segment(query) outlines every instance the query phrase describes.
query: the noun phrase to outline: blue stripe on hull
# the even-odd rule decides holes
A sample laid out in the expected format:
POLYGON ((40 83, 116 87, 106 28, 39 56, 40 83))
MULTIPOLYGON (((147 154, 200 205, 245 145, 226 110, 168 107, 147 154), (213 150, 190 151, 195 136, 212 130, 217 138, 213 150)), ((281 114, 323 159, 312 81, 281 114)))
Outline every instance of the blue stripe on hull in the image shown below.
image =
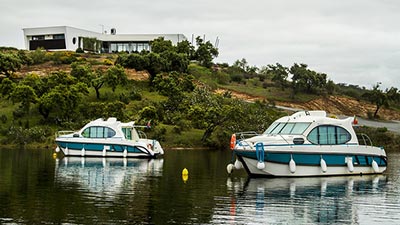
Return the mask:
MULTIPOLYGON (((347 155, 339 154, 310 154, 288 153, 274 153, 264 152, 264 162, 273 162, 277 163, 288 164, 292 156, 294 161, 299 165, 320 165, 321 156, 325 161, 328 166, 342 165, 346 165, 345 157, 353 157, 353 164, 363 166, 370 166, 373 160, 375 160, 379 166, 387 166, 387 162, 385 157, 374 156, 360 155, 355 155, 345 154, 347 155)), ((255 159, 257 160, 256 151, 251 151, 245 150, 247 151, 235 151, 236 154, 240 156, 255 159)))
POLYGON ((133 146, 122 145, 112 144, 105 144, 85 143, 72 143, 57 141, 57 145, 63 148, 64 148, 68 147, 69 149, 80 150, 84 147, 86 151, 99 151, 99 152, 103 151, 105 145, 106 146, 110 146, 110 150, 107 151, 120 152, 122 153, 125 149, 126 148, 128 153, 146 153, 146 152, 139 150, 137 147, 133 146))

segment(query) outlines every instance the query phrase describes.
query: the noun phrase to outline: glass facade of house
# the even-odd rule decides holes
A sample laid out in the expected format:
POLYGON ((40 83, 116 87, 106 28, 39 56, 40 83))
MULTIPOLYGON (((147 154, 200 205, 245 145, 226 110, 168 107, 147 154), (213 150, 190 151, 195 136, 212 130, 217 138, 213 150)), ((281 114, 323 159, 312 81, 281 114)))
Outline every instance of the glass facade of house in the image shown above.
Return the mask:
POLYGON ((103 42, 103 52, 110 52, 108 53, 117 52, 140 52, 144 50, 149 51, 151 50, 150 45, 148 42, 103 42))

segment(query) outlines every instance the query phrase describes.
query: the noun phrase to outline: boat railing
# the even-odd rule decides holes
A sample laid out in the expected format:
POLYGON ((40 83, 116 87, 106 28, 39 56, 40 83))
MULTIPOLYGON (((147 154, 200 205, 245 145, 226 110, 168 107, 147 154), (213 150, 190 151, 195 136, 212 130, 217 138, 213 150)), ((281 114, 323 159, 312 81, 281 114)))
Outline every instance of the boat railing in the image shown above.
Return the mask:
POLYGON ((242 140, 252 137, 260 135, 257 132, 253 131, 248 131, 244 132, 236 133, 235 134, 238 140, 242 140))
POLYGON ((368 135, 364 133, 361 133, 357 134, 357 137, 360 143, 360 140, 362 140, 365 146, 373 146, 372 142, 368 135))
POLYGON ((76 132, 77 131, 67 130, 63 130, 61 131, 57 131, 55 134, 55 136, 56 138, 62 136, 62 135, 66 135, 71 134, 76 132))
POLYGON ((140 139, 147 139, 147 136, 145 132, 139 130, 137 131, 140 139))

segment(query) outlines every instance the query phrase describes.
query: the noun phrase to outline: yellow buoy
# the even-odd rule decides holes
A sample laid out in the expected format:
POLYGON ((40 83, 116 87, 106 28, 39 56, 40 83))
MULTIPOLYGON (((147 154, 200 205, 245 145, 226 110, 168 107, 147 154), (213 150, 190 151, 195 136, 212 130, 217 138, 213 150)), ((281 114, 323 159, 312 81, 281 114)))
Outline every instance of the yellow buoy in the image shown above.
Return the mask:
POLYGON ((53 153, 52 157, 53 155, 53 159, 56 159, 57 157, 57 153, 53 153))
POLYGON ((188 175, 186 175, 182 174, 182 179, 184 182, 185 183, 186 183, 188 179, 188 175))
POLYGON ((188 171, 185 167, 182 171, 182 175, 188 175, 188 171))
POLYGON ((182 171, 182 179, 184 182, 185 184, 188 179, 188 171, 185 167, 182 171))

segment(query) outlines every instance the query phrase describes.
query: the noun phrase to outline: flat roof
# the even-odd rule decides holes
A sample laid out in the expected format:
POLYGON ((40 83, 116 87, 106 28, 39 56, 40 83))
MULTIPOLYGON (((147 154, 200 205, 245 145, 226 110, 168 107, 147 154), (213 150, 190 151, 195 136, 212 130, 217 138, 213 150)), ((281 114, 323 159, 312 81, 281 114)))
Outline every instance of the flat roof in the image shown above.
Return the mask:
POLYGON ((182 34, 104 34, 97 32, 78 28, 69 26, 50 26, 48 27, 42 27, 24 28, 22 29, 26 35, 54 34, 52 32, 59 32, 63 29, 66 33, 68 29, 71 29, 81 31, 85 33, 91 33, 96 34, 96 38, 102 41, 117 41, 123 42, 135 40, 133 41, 144 41, 153 40, 159 37, 164 37, 170 39, 174 39, 179 41, 188 39, 182 34))

